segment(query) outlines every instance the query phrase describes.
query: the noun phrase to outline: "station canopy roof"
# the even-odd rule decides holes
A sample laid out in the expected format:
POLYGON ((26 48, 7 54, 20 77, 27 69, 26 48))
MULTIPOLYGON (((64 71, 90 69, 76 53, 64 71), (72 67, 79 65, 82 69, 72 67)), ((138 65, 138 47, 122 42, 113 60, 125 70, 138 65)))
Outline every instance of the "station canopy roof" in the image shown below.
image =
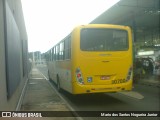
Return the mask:
POLYGON ((160 23, 160 0, 120 0, 119 2, 103 13, 91 22, 91 24, 112 24, 127 25, 133 27, 131 28, 136 28, 136 31, 143 31, 151 29, 155 29, 159 31, 160 23))

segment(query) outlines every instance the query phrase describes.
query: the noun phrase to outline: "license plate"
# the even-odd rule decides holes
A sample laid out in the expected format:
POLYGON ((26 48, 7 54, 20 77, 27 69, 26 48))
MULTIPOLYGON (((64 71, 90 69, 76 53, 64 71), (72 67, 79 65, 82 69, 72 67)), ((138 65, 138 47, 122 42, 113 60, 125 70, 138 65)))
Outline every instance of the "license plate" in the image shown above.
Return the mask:
POLYGON ((109 80, 110 78, 110 76, 101 76, 100 79, 103 80, 109 80))

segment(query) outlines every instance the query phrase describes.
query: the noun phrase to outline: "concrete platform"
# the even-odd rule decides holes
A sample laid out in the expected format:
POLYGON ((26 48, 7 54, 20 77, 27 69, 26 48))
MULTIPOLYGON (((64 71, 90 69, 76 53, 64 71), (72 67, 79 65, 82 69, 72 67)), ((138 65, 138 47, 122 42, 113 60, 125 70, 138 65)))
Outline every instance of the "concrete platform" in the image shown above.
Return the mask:
MULTIPOLYGON (((27 85, 26 92, 24 96, 23 103, 22 101, 21 111, 72 111, 67 106, 66 104, 54 90, 49 83, 43 76, 36 68, 33 68, 29 76, 29 80, 27 85)), ((64 117, 66 118, 60 117, 46 117, 38 118, 38 120, 55 120, 59 119, 72 120, 76 120, 76 118, 75 116, 71 114, 71 117, 64 117)))
POLYGON ((136 80, 135 84, 139 84, 143 85, 152 86, 160 88, 160 78, 156 76, 152 75, 154 76, 152 76, 145 78, 141 78, 137 80, 136 80))

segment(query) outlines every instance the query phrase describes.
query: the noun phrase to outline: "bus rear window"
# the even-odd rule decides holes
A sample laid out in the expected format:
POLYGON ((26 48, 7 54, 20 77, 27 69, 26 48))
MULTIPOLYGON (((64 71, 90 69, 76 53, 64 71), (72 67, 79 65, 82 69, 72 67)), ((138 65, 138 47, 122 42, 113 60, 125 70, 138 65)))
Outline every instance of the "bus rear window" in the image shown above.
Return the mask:
POLYGON ((93 28, 85 28, 81 30, 80 41, 80 47, 82 51, 124 51, 128 50, 129 45, 128 44, 128 38, 127 31, 123 30, 112 29, 100 28, 101 29, 93 28))

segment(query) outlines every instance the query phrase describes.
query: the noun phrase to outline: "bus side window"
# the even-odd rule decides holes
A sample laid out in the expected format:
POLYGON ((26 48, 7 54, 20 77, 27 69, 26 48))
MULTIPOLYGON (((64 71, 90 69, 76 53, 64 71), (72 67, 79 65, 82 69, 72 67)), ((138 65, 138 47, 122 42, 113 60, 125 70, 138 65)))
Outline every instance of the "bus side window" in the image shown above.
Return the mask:
POLYGON ((56 47, 56 60, 59 60, 59 43, 56 47))
POLYGON ((64 59, 67 60, 65 59, 70 59, 71 55, 71 41, 70 43, 71 40, 70 39, 72 38, 68 37, 65 39, 65 43, 64 54, 64 59))
POLYGON ((64 59, 64 41, 60 43, 60 50, 59 55, 59 59, 62 60, 64 59))
POLYGON ((56 60, 56 47, 54 47, 54 52, 53 59, 56 60))
POLYGON ((69 47, 68 52, 69 54, 68 59, 71 59, 71 35, 69 38, 69 47))
POLYGON ((52 62, 54 59, 54 48, 52 48, 52 62))
POLYGON ((65 55, 64 57, 65 61, 67 59, 67 55, 68 43, 68 39, 65 39, 65 43, 64 54, 65 55))
POLYGON ((52 57, 52 50, 50 50, 49 55, 49 61, 51 61, 52 57))

